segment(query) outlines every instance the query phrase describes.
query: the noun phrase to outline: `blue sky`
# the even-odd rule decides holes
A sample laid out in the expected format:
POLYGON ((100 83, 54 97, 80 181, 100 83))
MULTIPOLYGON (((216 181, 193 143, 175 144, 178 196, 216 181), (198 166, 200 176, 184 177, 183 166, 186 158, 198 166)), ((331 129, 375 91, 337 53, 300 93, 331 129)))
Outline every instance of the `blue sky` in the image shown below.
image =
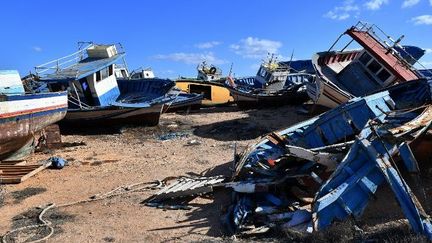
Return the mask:
POLYGON ((277 0, 172 0, 134 1, 130 0, 114 1, 108 0, 104 1, 78 0, 70 1, 34 0, 30 1, 18 0, 1 0, 0 28, 2 32, 0 50, 0 69, 18 69, 23 76, 35 66, 73 52, 77 49, 77 41, 93 41, 97 43, 122 43, 126 51, 129 68, 152 67, 158 77, 196 76, 196 64, 204 59, 221 67, 226 74, 232 62, 235 76, 255 75, 258 66, 269 51, 281 55, 283 59, 289 59, 293 51, 295 59, 310 59, 314 52, 327 50, 341 33, 359 20, 377 24, 389 34, 396 38, 404 34, 403 44, 420 46, 428 51, 421 61, 432 68, 432 0, 348 0, 336 1, 324 0, 320 1, 308 0, 297 1, 277 0))

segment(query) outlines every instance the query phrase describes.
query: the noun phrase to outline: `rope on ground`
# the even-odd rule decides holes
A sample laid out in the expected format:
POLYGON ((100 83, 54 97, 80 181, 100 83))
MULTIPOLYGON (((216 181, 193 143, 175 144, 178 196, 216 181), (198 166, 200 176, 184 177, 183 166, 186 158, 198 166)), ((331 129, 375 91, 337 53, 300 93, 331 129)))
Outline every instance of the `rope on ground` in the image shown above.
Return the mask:
POLYGON ((57 205, 53 203, 47 205, 41 212, 38 216, 39 223, 21 227, 7 232, 7 233, 2 236, 2 243, 15 242, 19 241, 10 236, 15 233, 17 233, 36 228, 45 227, 49 229, 49 233, 42 238, 35 240, 29 242, 34 243, 44 241, 50 238, 54 234, 54 230, 50 221, 43 218, 47 211, 52 209, 57 208, 67 207, 79 204, 91 202, 98 201, 122 195, 139 191, 148 190, 152 190, 159 189, 166 185, 166 181, 173 179, 170 177, 160 181, 159 180, 152 182, 142 182, 128 185, 120 186, 108 192, 101 195, 95 195, 90 197, 90 198, 68 203, 61 204, 57 205), (9 237, 12 240, 8 240, 9 237))

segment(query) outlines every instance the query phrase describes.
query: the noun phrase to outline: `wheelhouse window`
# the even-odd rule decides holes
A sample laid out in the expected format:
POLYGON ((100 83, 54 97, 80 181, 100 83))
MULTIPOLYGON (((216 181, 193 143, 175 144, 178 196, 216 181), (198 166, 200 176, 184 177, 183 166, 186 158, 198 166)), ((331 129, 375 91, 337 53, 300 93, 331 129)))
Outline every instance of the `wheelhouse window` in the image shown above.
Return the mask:
POLYGON ((106 68, 105 68, 101 70, 100 71, 101 75, 101 79, 105 79, 110 76, 109 67, 108 67, 106 68))
POLYGON ((127 77, 126 70, 121 70, 122 77, 125 78, 127 77))
POLYGON ((110 65, 109 68, 109 76, 113 75, 114 73, 114 69, 113 65, 110 65))
POLYGON ((383 82, 387 80, 391 75, 386 69, 382 69, 377 75, 378 78, 383 82))
POLYGON ((260 69, 258 73, 260 74, 258 75, 264 78, 265 77, 267 73, 265 69, 261 68, 260 69))
POLYGON ((375 60, 373 60, 367 67, 371 72, 375 74, 381 69, 381 65, 375 60))
POLYGON ((364 52, 360 57, 359 60, 362 64, 366 66, 368 63, 372 58, 368 53, 364 52))
POLYGON ((110 67, 107 67, 97 72, 96 73, 96 81, 98 82, 107 78, 112 75, 113 75, 113 71, 112 66, 108 66, 110 67))

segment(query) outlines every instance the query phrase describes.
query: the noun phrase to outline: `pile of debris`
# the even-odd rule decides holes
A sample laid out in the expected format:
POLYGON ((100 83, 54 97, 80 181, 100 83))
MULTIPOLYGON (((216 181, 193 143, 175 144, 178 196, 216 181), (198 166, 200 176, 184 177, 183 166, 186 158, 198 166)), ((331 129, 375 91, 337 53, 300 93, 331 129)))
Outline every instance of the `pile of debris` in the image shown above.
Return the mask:
POLYGON ((381 184, 387 182, 394 194, 413 230, 432 239, 432 223, 401 174, 402 169, 412 173, 419 173, 419 166, 408 145, 429 129, 432 121, 431 80, 419 80, 390 88, 389 90, 353 100, 324 114, 282 131, 271 134, 257 144, 249 148, 236 163, 236 169, 233 180, 244 185, 233 187, 235 198, 227 215, 225 224, 232 233, 238 233, 253 227, 279 228, 307 232, 313 232, 327 228, 336 221, 344 220, 350 217, 359 218, 381 184))
MULTIPOLYGON (((222 186, 231 189, 234 195, 231 203, 224 218, 224 224, 230 233, 237 234, 252 230, 263 232, 273 229, 292 230, 302 232, 313 232, 325 229, 337 221, 342 221, 351 217, 360 218, 369 201, 373 198, 379 186, 385 183, 389 185, 411 226, 414 232, 422 234, 432 240, 432 225, 431 220, 402 176, 401 170, 414 174, 419 173, 419 166, 409 146, 430 128, 432 121, 432 80, 421 79, 395 86, 387 90, 361 98, 356 98, 326 113, 283 130, 269 134, 258 143, 248 148, 235 162, 235 171, 231 180, 214 183, 201 183, 194 181, 179 182, 159 193, 156 197, 164 196, 163 200, 194 195, 187 185, 222 186), (183 192, 172 194, 175 188, 183 192)), ((200 192, 212 192, 201 187, 200 192)))

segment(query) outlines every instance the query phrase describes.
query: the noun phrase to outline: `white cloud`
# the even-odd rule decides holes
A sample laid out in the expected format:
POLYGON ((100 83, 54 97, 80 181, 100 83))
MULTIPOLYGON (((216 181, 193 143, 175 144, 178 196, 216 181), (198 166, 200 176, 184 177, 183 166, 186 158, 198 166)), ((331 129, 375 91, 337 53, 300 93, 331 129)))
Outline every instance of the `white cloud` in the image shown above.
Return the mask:
POLYGON ((432 0, 429 0, 431 7, 432 5, 432 0))
POLYGON ((432 25, 432 15, 422 15, 420 16, 414 17, 410 20, 416 25, 432 25))
POLYGON ((35 46, 31 48, 36 52, 41 52, 44 50, 42 48, 38 46, 35 46))
POLYGON ((257 71, 261 65, 257 63, 255 63, 249 66, 252 70, 253 70, 257 71))
POLYGON ((425 54, 432 54, 432 48, 426 48, 425 50, 425 54))
POLYGON ((365 3, 365 7, 370 10, 378 10, 380 9, 382 5, 386 4, 390 1, 386 0, 371 0, 365 3))
MULTIPOLYGON (((402 8, 412 7, 412 6, 416 5, 421 1, 419 0, 404 0, 404 2, 402 4, 402 8)), ((432 1, 432 0, 429 0, 431 1, 432 1)))
POLYGON ((350 18, 352 13, 353 14, 358 17, 360 8, 355 4, 354 0, 345 0, 341 6, 337 6, 332 9, 325 14, 324 13, 324 17, 329 18, 335 20, 344 20, 350 18))
POLYGON ((241 40, 236 44, 229 45, 230 47, 236 54, 240 55, 245 58, 252 58, 257 59, 265 57, 269 53, 277 53, 282 46, 282 42, 265 39, 261 39, 254 37, 248 37, 241 40))
POLYGON ((199 43, 194 46, 200 49, 209 49, 219 45, 222 44, 221 42, 217 41, 208 41, 210 42, 199 43))
POLYGON ((203 61, 207 61, 209 63, 217 65, 226 63, 226 61, 218 58, 215 56, 213 52, 197 53, 189 53, 180 52, 176 53, 166 54, 161 54, 154 56, 155 59, 164 60, 168 60, 176 62, 180 62, 188 64, 198 64, 203 61))

